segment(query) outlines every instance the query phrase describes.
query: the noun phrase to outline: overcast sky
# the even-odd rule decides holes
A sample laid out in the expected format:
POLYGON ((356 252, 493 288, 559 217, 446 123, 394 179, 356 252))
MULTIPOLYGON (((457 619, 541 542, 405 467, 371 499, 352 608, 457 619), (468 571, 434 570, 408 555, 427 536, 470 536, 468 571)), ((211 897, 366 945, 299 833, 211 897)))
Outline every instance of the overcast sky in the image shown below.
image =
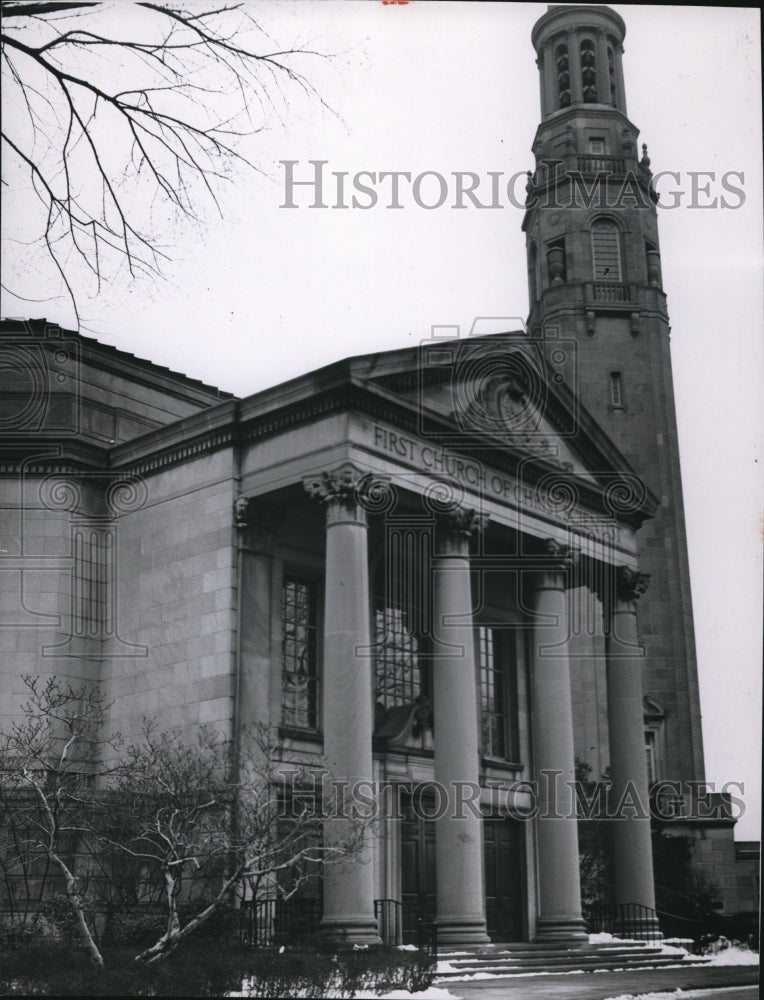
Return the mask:
MULTIPOLYGON (((533 165, 530 148, 539 118, 538 73, 529 34, 544 4, 414 3, 402 6, 357 0, 287 3, 266 0, 253 6, 276 40, 337 54, 302 66, 336 115, 291 90, 282 120, 274 115, 249 149, 264 172, 240 176, 223 195, 224 220, 209 215, 200 229, 173 228, 166 234, 175 258, 161 284, 118 282, 81 306, 85 331, 103 341, 243 396, 341 357, 419 343, 435 325, 459 326, 465 336, 475 316, 504 317, 494 328, 518 328, 528 309, 522 211, 503 198, 501 209, 465 210, 420 208, 406 184, 399 210, 387 209, 388 196, 371 209, 309 209, 307 194, 296 194, 297 209, 285 209, 283 160, 296 160, 295 177, 311 177, 310 159, 327 160, 326 172, 434 171, 448 178, 456 171, 512 175, 533 165)), ((762 373, 760 24, 756 9, 614 5, 627 23, 624 64, 629 116, 647 142, 654 172, 677 171, 680 179, 662 178, 659 217, 664 287, 668 295, 701 688, 708 779, 715 782, 745 781, 748 812, 738 825, 737 839, 759 839, 761 639, 761 479, 762 373), (691 208, 692 171, 711 172, 697 201, 711 207, 691 208), (741 198, 723 191, 722 175, 735 171, 731 183, 744 190, 741 198)), ((4 294, 3 315, 36 315, 71 326, 73 316, 62 296, 31 306, 4 294)), ((57 289, 32 268, 28 275, 37 299, 57 289)), ((18 225, 22 207, 6 198, 7 225, 18 225)), ((422 186, 420 200, 434 199, 434 188, 422 186)), ((136 16, 121 2, 120 18, 136 16)))

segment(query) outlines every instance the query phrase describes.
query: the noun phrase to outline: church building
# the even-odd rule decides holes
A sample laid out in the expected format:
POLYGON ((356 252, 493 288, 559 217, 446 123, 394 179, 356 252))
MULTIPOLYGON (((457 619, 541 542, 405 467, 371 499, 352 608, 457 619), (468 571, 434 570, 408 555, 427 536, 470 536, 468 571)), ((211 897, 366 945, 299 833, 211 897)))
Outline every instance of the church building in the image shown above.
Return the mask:
POLYGON ((574 783, 577 758, 598 778, 609 769, 612 802, 635 802, 614 825, 614 904, 630 904, 657 938, 648 796, 652 784, 703 780, 703 752, 666 304, 650 161, 627 114, 622 60, 625 23, 607 6, 550 6, 532 31, 542 95, 524 216, 530 297, 528 330, 453 339, 434 337, 416 347, 352 357, 242 399, 41 320, 3 322, 1 347, 22 361, 1 424, 5 600, 3 712, 12 714, 24 696, 23 673, 101 684, 123 733, 138 733, 144 717, 186 734, 207 723, 237 742, 258 722, 275 727, 297 760, 324 759, 335 776, 399 804, 381 814, 362 861, 330 871, 321 887, 321 925, 358 944, 378 942, 385 903, 436 922, 439 944, 458 947, 497 941, 575 942, 585 940, 574 783))

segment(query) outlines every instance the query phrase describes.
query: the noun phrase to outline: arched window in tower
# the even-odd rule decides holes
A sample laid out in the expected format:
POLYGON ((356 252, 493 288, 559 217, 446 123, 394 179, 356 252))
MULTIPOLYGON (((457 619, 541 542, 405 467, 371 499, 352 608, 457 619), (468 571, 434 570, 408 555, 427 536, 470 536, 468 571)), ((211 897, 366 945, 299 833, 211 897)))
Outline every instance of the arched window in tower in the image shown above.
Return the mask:
POLYGON ((531 308, 538 299, 536 270, 537 266, 537 250, 535 244, 531 244, 528 256, 529 289, 530 303, 531 308))
POLYGON ((608 64, 609 87, 610 93, 610 103, 617 106, 616 70, 615 65, 615 55, 612 47, 609 44, 607 48, 608 64))
POLYGON ((559 45, 556 50, 555 55, 555 62, 557 78, 557 102, 559 108, 564 108, 569 106, 571 102, 570 79, 568 53, 567 45, 559 45))
POLYGON ((590 39, 585 39, 581 44, 580 50, 582 74, 582 89, 584 102, 589 103, 596 103, 598 99, 597 92, 597 81, 595 51, 594 44, 590 39))
POLYGON ((592 227, 593 276, 595 281, 621 282, 622 276, 620 234, 616 225, 608 220, 597 220, 592 227))

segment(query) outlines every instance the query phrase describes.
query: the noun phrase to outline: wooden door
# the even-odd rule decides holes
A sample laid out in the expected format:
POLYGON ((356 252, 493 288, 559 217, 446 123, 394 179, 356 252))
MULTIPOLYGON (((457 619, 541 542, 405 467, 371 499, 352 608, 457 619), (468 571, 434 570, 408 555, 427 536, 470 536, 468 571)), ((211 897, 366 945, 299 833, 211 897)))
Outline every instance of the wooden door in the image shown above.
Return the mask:
POLYGON ((492 942, 517 942, 525 939, 525 919, 523 828, 518 822, 506 819, 484 819, 484 828, 486 908, 487 930, 492 942))
POLYGON ((401 897, 403 905, 403 919, 404 943, 416 943, 416 924, 418 918, 434 921, 436 913, 435 832, 435 823, 420 814, 421 810, 414 810, 409 802, 403 806, 403 821, 401 827, 401 897))

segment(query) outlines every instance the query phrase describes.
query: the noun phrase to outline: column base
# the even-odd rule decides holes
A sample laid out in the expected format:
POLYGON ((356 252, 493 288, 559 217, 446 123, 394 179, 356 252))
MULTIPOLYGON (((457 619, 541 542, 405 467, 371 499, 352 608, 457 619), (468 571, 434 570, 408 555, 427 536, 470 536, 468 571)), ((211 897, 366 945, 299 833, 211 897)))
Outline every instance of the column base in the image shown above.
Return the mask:
POLYGON ((534 941, 541 944, 548 943, 574 943, 579 944, 588 943, 588 934, 582 917, 563 918, 542 918, 537 919, 534 941))
POLYGON ((438 947, 464 947, 489 944, 490 939, 487 933, 485 920, 481 918, 459 917, 436 918, 437 939, 438 947))
POLYGON ((357 944, 370 945, 378 945, 382 944, 376 919, 363 916, 347 915, 342 917, 323 918, 319 926, 320 933, 324 936, 342 944, 353 945, 357 944))

